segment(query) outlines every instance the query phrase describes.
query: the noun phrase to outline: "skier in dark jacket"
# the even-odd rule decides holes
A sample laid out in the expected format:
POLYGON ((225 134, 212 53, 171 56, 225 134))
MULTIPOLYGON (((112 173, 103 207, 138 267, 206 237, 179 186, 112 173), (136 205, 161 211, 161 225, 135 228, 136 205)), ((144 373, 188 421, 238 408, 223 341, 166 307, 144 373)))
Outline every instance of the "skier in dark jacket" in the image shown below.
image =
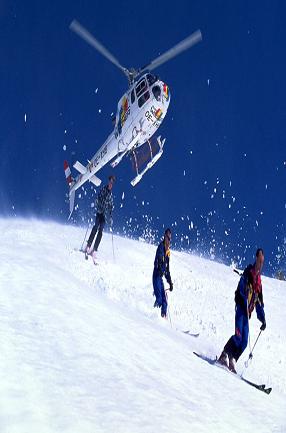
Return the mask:
POLYGON ((171 279, 169 266, 170 252, 171 230, 166 228, 164 235, 164 239, 160 243, 157 249, 154 264, 153 278, 153 282, 154 294, 156 298, 154 305, 154 307, 161 307, 161 316, 166 318, 167 314, 167 299, 164 287, 163 278, 164 275, 169 285, 169 290, 172 291, 173 289, 173 284, 171 279))
POLYGON ((109 176, 108 180, 108 184, 103 187, 99 192, 96 199, 95 204, 96 212, 96 219, 87 243, 86 250, 85 249, 86 254, 91 254, 95 251, 97 251, 101 240, 104 227, 106 222, 112 226, 113 221, 112 218, 112 214, 114 207, 112 192, 112 188, 115 180, 115 176, 109 176), (97 236, 94 244, 94 248, 92 250, 92 243, 97 232, 97 236))
POLYGON ((222 353, 219 358, 218 362, 228 367, 230 371, 236 373, 235 364, 247 346, 249 331, 249 320, 255 307, 256 311, 257 317, 262 323, 260 330, 265 330, 266 326, 261 279, 261 272, 264 261, 264 252, 260 247, 256 252, 256 259, 254 264, 248 265, 240 279, 235 295, 235 334, 229 339, 224 348, 222 353))

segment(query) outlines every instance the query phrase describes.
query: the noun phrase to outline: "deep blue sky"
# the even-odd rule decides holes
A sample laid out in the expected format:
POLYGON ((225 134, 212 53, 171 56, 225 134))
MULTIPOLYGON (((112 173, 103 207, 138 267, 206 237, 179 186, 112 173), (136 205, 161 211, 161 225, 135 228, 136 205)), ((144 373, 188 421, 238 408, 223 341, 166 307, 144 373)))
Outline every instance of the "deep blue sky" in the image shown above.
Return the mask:
MULTIPOLYGON (((164 156, 134 189, 129 182, 134 176, 129 159, 124 160, 114 171, 118 179, 114 189, 116 205, 114 216, 116 231, 136 236, 148 233, 159 236, 165 226, 173 226, 173 245, 197 251, 228 263, 233 259, 243 265, 252 260, 256 247, 263 246, 266 254, 266 272, 271 274, 278 268, 285 268, 286 182, 286 154, 285 145, 286 99, 285 79, 286 1, 218 1, 138 2, 138 6, 131 2, 68 1, 52 2, 0 1, 0 44, 1 64, 0 73, 1 117, 0 140, 0 215, 33 215, 65 221, 68 215, 68 206, 65 202, 66 187, 62 161, 67 158, 71 164, 77 159, 86 164, 112 130, 111 113, 115 111, 119 99, 127 88, 127 81, 121 72, 69 30, 69 23, 75 18, 85 26, 127 67, 140 67, 171 47, 198 28, 203 32, 203 42, 158 68, 156 72, 170 87, 171 103, 166 117, 159 131, 166 140, 164 156), (280 247, 284 253, 284 263, 276 259, 280 247)), ((89 185, 77 202, 80 208, 74 213, 74 223, 86 222, 94 214, 91 205, 95 195, 89 185)), ((104 181, 111 170, 107 166, 98 174, 104 181)))

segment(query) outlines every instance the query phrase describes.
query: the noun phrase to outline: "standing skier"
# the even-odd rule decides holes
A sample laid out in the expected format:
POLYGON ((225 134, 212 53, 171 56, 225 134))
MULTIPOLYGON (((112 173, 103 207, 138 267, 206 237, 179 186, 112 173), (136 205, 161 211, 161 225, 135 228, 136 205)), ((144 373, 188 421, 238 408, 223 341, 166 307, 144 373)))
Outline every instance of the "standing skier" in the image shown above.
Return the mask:
POLYGON ((154 264, 153 278, 153 282, 154 294, 156 298, 154 305, 154 307, 161 307, 161 316, 166 318, 167 314, 167 300, 163 280, 164 275, 169 285, 169 290, 172 291, 173 289, 173 284, 171 279, 169 266, 170 252, 171 230, 166 228, 164 235, 164 239, 160 243, 157 249, 154 264))
POLYGON ((266 325, 262 290, 261 273, 264 261, 264 252, 260 247, 256 252, 256 259, 254 264, 247 266, 242 275, 235 293, 235 333, 227 342, 219 358, 218 362, 228 367, 230 371, 236 373, 235 364, 247 346, 249 331, 249 320, 255 307, 258 320, 262 322, 260 330, 265 330, 266 325), (227 357, 229 362, 227 364, 227 357))
POLYGON ((97 251, 101 240, 104 227, 106 222, 112 226, 113 221, 112 218, 112 214, 114 207, 112 192, 112 188, 115 181, 115 176, 111 175, 108 179, 108 184, 103 187, 99 192, 96 199, 95 203, 96 213, 96 218, 95 223, 90 234, 85 251, 86 255, 91 254, 95 251, 97 251), (94 244, 94 248, 92 250, 92 243, 97 232, 97 236, 94 244))

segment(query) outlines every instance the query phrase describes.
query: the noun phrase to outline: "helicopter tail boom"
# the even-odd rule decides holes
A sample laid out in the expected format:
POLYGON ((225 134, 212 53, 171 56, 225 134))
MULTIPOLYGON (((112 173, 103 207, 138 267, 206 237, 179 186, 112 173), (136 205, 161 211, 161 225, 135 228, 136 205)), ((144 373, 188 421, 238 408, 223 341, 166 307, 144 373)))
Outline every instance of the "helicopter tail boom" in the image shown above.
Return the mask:
POLYGON ((70 214, 68 218, 69 220, 74 209, 75 195, 76 190, 82 186, 86 181, 92 182, 95 186, 99 186, 101 184, 101 180, 94 174, 95 169, 89 171, 88 167, 83 166, 78 160, 73 166, 80 174, 75 180, 71 175, 70 167, 67 162, 68 161, 64 161, 64 169, 66 178, 69 188, 69 196, 70 214))

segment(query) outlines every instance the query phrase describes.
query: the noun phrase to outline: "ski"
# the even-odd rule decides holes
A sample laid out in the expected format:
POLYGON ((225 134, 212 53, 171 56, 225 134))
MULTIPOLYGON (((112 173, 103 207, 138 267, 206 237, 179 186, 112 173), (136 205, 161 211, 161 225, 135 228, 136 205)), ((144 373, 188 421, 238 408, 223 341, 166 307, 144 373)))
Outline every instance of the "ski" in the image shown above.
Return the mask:
POLYGON ((241 380, 250 385, 261 391, 265 392, 267 394, 271 394, 269 393, 273 390, 272 389, 271 387, 267 388, 266 387, 264 384, 260 385, 252 382, 248 380, 241 376, 240 375, 241 380))
POLYGON ((199 337, 200 334, 198 333, 193 333, 189 330, 183 330, 180 332, 184 332, 183 333, 192 337, 196 337, 195 338, 199 337))
POLYGON ((222 365, 217 362, 217 357, 215 358, 210 358, 205 355, 200 354, 196 352, 193 352, 196 356, 212 365, 214 365, 218 367, 223 369, 229 373, 231 373, 236 376, 239 380, 240 379, 246 383, 267 394, 268 395, 271 393, 272 389, 271 387, 267 388, 266 389, 266 385, 262 384, 257 384, 239 375, 235 374, 229 371, 226 367, 222 365))
POLYGON ((96 260, 93 254, 94 253, 87 253, 87 251, 86 250, 74 248, 74 251, 80 252, 84 254, 86 260, 88 260, 89 256, 91 256, 93 260, 93 264, 97 266, 98 265, 100 264, 96 261, 96 260))

